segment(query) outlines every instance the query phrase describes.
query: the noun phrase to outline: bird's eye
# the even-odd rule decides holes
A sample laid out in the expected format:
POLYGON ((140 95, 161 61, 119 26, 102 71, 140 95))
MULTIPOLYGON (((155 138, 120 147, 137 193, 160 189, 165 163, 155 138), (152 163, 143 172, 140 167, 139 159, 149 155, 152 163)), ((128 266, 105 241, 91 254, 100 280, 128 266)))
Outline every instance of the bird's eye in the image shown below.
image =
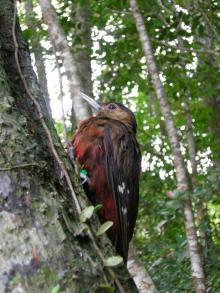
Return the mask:
POLYGON ((110 104, 108 107, 108 109, 112 110, 116 109, 116 105, 114 104, 110 104))

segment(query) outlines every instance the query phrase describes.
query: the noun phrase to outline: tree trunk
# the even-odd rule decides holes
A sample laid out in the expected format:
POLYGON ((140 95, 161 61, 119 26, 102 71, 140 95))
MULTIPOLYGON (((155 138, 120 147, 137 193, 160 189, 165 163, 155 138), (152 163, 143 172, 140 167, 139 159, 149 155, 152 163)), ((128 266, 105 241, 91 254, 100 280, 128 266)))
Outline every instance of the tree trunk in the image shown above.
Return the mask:
MULTIPOLYGON (((92 71, 91 66, 92 43, 91 34, 91 13, 90 0, 86 0, 78 2, 73 2, 71 5, 70 17, 72 26, 73 34, 70 30, 70 34, 72 41, 72 50, 75 61, 76 59, 77 74, 79 78, 79 82, 81 90, 89 96, 93 97, 92 71)), ((74 130, 76 125, 75 124, 75 120, 74 109, 72 109, 72 130, 74 130)))
POLYGON ((183 194, 183 210, 185 221, 186 233, 188 242, 190 258, 191 262, 192 274, 194 282, 195 292, 200 293, 205 292, 205 284, 204 275, 201 258, 200 256, 196 231, 193 212, 189 195, 189 189, 186 172, 186 168, 184 164, 183 156, 180 149, 180 145, 179 140, 177 135, 177 131, 171 114, 170 108, 166 94, 158 73, 152 50, 150 42, 144 23, 142 16, 140 13, 136 0, 130 0, 131 7, 133 15, 140 38, 144 52, 149 72, 151 76, 152 80, 158 99, 160 103, 161 109, 165 119, 166 127, 170 143, 176 171, 176 175, 178 187, 179 191, 183 194))
MULTIPOLYGON (((198 184, 196 176, 197 176, 197 169, 196 152, 196 148, 195 139, 193 133, 192 117, 191 117, 189 104, 189 100, 187 96, 185 96, 184 99, 184 113, 186 121, 186 136, 187 140, 188 148, 190 163, 192 171, 192 186, 193 190, 195 190, 198 184)), ((201 199, 198 199, 196 203, 197 216, 196 218, 198 222, 199 226, 199 236, 202 241, 204 248, 204 255, 207 256, 208 248, 208 238, 205 230, 203 226, 205 219, 207 219, 207 210, 205 206, 206 203, 201 199)))
POLYGON ((40 42, 37 31, 36 30, 36 25, 37 21, 34 14, 32 2, 30 0, 26 0, 25 4, 26 16, 26 23, 29 28, 31 28, 32 32, 32 37, 30 41, 32 51, 34 55, 35 59, 35 63, 37 70, 37 74, 41 90, 42 90, 45 100, 48 112, 52 117, 52 113, 50 105, 50 101, 47 83, 47 79, 45 66, 44 62, 43 49, 40 42))
MULTIPOLYGON (((189 158, 192 172, 191 173, 191 180, 192 190, 194 191, 198 185, 197 178, 197 172, 196 149, 196 145, 194 136, 193 131, 193 125, 190 111, 189 98, 188 88, 186 83, 185 87, 183 101, 184 114, 186 122, 186 139, 187 141, 189 158)), ((207 237, 205 229, 203 224, 208 215, 204 212, 207 212, 207 209, 205 207, 205 203, 201 198, 196 201, 196 219, 199 225, 199 229, 198 230, 200 239, 202 240, 204 247, 204 255, 207 256, 207 252, 208 248, 207 243, 207 237)), ((177 36, 178 42, 177 46, 181 53, 184 54, 183 45, 183 40, 181 36, 177 36)), ((185 62, 181 54, 180 58, 180 62, 181 66, 185 67, 185 62)), ((175 5, 174 7, 175 16, 178 17, 178 13, 175 5)), ((182 19, 180 19, 178 27, 181 28, 182 24, 182 19)))
POLYGON ((76 119, 77 125, 81 121, 89 117, 90 116, 90 112, 88 104, 81 98, 80 93, 80 84, 79 79, 77 73, 77 66, 70 49, 66 38, 62 29, 60 25, 56 14, 54 8, 51 4, 49 0, 39 0, 43 16, 45 22, 48 26, 50 37, 56 48, 56 51, 59 52, 60 56, 62 60, 69 83, 70 92, 72 97, 73 106, 74 112, 76 119))
POLYGON ((129 272, 133 279, 138 289, 139 293, 156 293, 157 291, 155 286, 151 278, 143 265, 138 258, 137 252, 132 242, 131 242, 129 246, 129 251, 127 267, 129 272))
MULTIPOLYGON (((60 291, 71 292, 94 292, 108 284, 117 287, 118 292, 137 292, 123 265, 115 273, 110 269, 103 266, 103 258, 114 253, 111 244, 105 236, 97 240, 92 232, 96 224, 88 225, 88 233, 80 231, 79 214, 83 206, 87 203, 73 169, 67 160, 46 108, 45 103, 38 86, 37 80, 32 68, 28 48, 22 37, 16 14, 16 2, 0 0, 0 40, 1 44, 0 59, 0 78, 1 82, 0 93, 0 240, 0 292, 56 292, 60 291), (73 175, 70 177, 68 171, 73 175)), ((93 216, 95 222, 97 217, 93 216)))
POLYGON ((91 29, 91 13, 90 0, 84 0, 77 3, 72 3, 71 11, 72 9, 71 17, 71 21, 74 28, 74 32, 72 38, 72 48, 74 56, 76 61, 80 85, 80 87, 84 93, 91 97, 93 96, 92 76, 91 61, 92 48, 91 29))

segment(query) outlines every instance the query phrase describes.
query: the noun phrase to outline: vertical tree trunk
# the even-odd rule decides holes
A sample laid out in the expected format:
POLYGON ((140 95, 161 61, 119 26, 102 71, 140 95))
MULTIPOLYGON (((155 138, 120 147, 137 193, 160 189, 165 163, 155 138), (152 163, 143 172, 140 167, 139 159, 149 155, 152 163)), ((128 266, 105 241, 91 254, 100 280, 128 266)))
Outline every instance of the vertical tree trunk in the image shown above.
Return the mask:
MULTIPOLYGON (((77 73, 79 80, 80 89, 89 96, 93 96, 92 74, 91 63, 92 46, 91 31, 91 13, 90 0, 86 0, 78 2, 73 2, 71 5, 70 17, 72 26, 73 34, 70 30, 70 35, 72 39, 72 50, 76 63, 77 73)), ((76 125, 75 120, 74 108, 72 110, 72 130, 74 131, 76 125)))
POLYGON ((60 25, 54 9, 49 0, 39 0, 43 16, 45 22, 48 26, 50 37, 56 48, 56 51, 59 52, 61 58, 64 66, 69 83, 70 92, 72 97, 74 113, 75 115, 77 124, 82 120, 86 119, 90 116, 90 112, 88 104, 81 98, 80 93, 80 86, 79 79, 77 73, 77 69, 75 61, 68 45, 68 43, 63 31, 60 25))
POLYGON ((77 3, 72 3, 71 11, 72 9, 71 17, 71 21, 74 28, 73 42, 72 48, 74 56, 76 61, 78 72, 80 87, 88 96, 93 96, 92 76, 91 61, 92 48, 91 29, 91 13, 90 0, 85 0, 77 3))
POLYGON ((138 256, 135 248, 132 242, 129 246, 129 251, 127 267, 129 272, 133 279, 138 289, 139 293, 156 293, 157 291, 155 286, 150 276, 143 265, 138 258, 138 256))
POLYGON ((165 119, 166 127, 169 139, 171 146, 172 153, 176 170, 176 175, 178 187, 179 191, 183 193, 183 197, 185 198, 183 202, 183 210, 185 221, 186 232, 188 243, 192 270, 192 274, 194 282, 195 290, 198 293, 205 292, 205 284, 204 275, 201 258, 200 256, 193 213, 191 203, 189 196, 189 188, 186 173, 186 168, 184 164, 183 156, 180 149, 180 145, 179 140, 177 135, 177 131, 173 120, 168 102, 165 91, 159 76, 153 54, 150 42, 144 23, 142 16, 140 13, 136 0, 130 0, 131 7, 133 15, 140 38, 144 52, 149 72, 151 76, 152 80, 161 108, 163 115, 165 119))
POLYGON ((46 71, 44 62, 43 49, 40 42, 37 31, 36 30, 36 25, 37 21, 34 15, 33 6, 32 1, 28 0, 26 0, 25 4, 26 16, 26 21, 27 25, 32 31, 32 37, 30 41, 33 54, 34 54, 36 67, 37 69, 37 74, 41 90, 42 90, 46 103, 47 109, 50 115, 52 116, 51 106, 50 105, 50 101, 47 83, 46 71))
MULTIPOLYGON (((197 172, 196 149, 196 145, 194 136, 193 131, 193 126, 192 119, 190 111, 188 92, 187 86, 186 84, 186 89, 184 94, 184 113, 186 121, 186 136, 187 140, 188 148, 190 163, 192 171, 192 189, 195 190, 198 184, 197 179, 197 172)), ((208 214, 206 206, 206 202, 203 199, 199 198, 196 202, 196 219, 198 223, 199 227, 199 236, 203 244, 204 248, 204 255, 207 256, 208 248, 208 241, 210 244, 210 239, 208 239, 208 236, 204 227, 204 222, 207 221, 208 223, 208 214)), ((178 46, 179 50, 183 53, 183 42, 182 38, 178 36, 178 46)), ((182 65, 185 66, 182 56, 180 57, 182 65)), ((182 23, 182 22, 180 19, 179 26, 180 28, 182 23)), ((176 12, 176 8, 174 8, 177 17, 178 14, 176 12)))
POLYGON ((80 232, 79 213, 83 203, 86 204, 86 200, 71 166, 67 160, 45 106, 45 102, 41 94, 36 77, 31 66, 31 62, 28 48, 22 37, 16 14, 16 1, 8 0, 0 0, 0 38, 1 42, 0 59, 0 78, 1 82, 0 93, 0 231, 0 292, 76 292, 95 292, 107 284, 114 286, 116 282, 120 292, 136 292, 135 288, 123 266, 115 273, 107 268, 103 268, 103 261, 100 256, 114 253, 111 245, 106 237, 102 237, 98 240, 90 237, 90 234, 80 232), (71 176, 67 172, 71 170, 71 176))
MULTIPOLYGON (((190 163, 192 171, 191 176, 192 190, 194 191, 195 190, 197 185, 198 185, 197 178, 197 172, 196 149, 196 145, 194 136, 193 132, 193 128, 192 119, 190 111, 188 92, 187 86, 186 84, 186 88, 184 92, 184 98, 183 96, 184 102, 183 101, 184 109, 184 114, 186 122, 186 136, 188 148, 190 163)), ((203 225, 205 218, 205 203, 201 200, 203 199, 198 199, 196 203, 196 219, 198 223, 199 227, 198 232, 199 232, 199 236, 203 243, 204 247, 204 254, 206 257, 208 248, 207 245, 207 236, 205 231, 203 227, 203 225)), ((183 53, 183 42, 182 38, 178 36, 178 47, 181 53, 183 53)), ((185 63, 181 55, 180 59, 182 67, 183 66, 185 66, 185 63)), ((180 28, 182 23, 182 22, 180 19, 179 26, 180 28)), ((177 17, 176 9, 174 8, 176 15, 177 17)))
MULTIPOLYGON (((198 184, 196 176, 197 174, 196 147, 195 140, 193 133, 192 117, 191 117, 189 104, 189 100, 187 96, 185 96, 184 99, 184 113, 186 121, 186 134, 188 146, 189 156, 192 172, 192 187, 194 191, 195 189, 198 184)), ((199 236, 202 241, 204 248, 204 255, 207 256, 208 248, 208 242, 210 242, 210 240, 207 235, 205 228, 203 226, 204 221, 207 220, 207 210, 205 204, 206 204, 202 199, 198 199, 197 203, 196 204, 197 216, 196 220, 197 219, 199 226, 199 236)))
MULTIPOLYGON (((184 109, 184 114, 186 122, 186 137, 188 146, 188 150, 191 168, 192 169, 191 178, 192 188, 193 192, 195 190, 197 185, 198 185, 197 178, 197 172, 196 149, 196 145, 194 136, 193 131, 193 126, 189 103, 189 99, 188 94, 189 96, 187 85, 185 85, 184 98, 183 96, 184 102, 183 101, 184 109)), ((203 243, 204 247, 204 251, 205 257, 207 254, 208 247, 207 244, 207 236, 204 228, 203 225, 204 222, 207 217, 207 211, 205 207, 205 204, 202 199, 198 199, 196 203, 196 219, 199 225, 199 236, 203 243)), ((179 36, 177 37, 178 41, 178 47, 180 51, 183 55, 184 52, 183 47, 183 42, 182 37, 179 36)), ((184 60, 182 56, 180 56, 180 62, 182 66, 186 66, 184 60)), ((176 18, 178 15, 178 11, 177 13, 176 8, 174 5, 174 10, 176 18)), ((182 19, 180 19, 178 27, 181 28, 182 24, 182 19)))

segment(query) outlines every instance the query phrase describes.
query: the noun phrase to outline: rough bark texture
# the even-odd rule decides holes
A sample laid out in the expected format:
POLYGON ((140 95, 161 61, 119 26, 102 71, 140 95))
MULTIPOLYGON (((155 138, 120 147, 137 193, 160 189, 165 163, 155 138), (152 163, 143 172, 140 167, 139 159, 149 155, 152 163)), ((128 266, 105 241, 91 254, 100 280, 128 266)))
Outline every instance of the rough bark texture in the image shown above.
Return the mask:
POLYGON ((62 29, 59 24, 54 8, 51 4, 49 0, 39 0, 43 16, 45 22, 48 26, 50 37, 54 44, 57 52, 59 52, 60 56, 62 60, 69 83, 70 92, 72 97, 74 113, 75 114, 77 125, 81 121, 89 117, 90 116, 90 112, 88 104, 81 98, 80 93, 80 84, 79 79, 77 73, 77 67, 66 38, 62 29))
MULTIPOLYGON (((184 114, 186 122, 186 136, 188 148, 189 157, 191 168, 192 169, 191 176, 192 190, 194 191, 196 188, 198 184, 197 179, 197 172, 196 149, 196 145, 195 138, 193 132, 193 124, 191 115, 190 110, 189 99, 189 95, 188 90, 186 84, 186 88, 184 92, 184 98, 183 96, 184 102, 184 114)), ((196 201, 196 219, 199 226, 198 230, 199 234, 199 237, 203 244, 204 248, 204 255, 207 256, 208 248, 208 239, 204 226, 205 218, 207 221, 207 213, 206 204, 201 198, 196 201)), ((182 37, 178 36, 178 47, 181 53, 183 53, 183 41, 182 37)), ((180 57, 182 67, 183 66, 185 66, 184 58, 180 57)), ((179 24, 179 28, 180 28, 182 24, 182 20, 180 20, 179 24)), ((175 12, 176 14, 176 10, 175 8, 175 12)))
MULTIPOLYGON (((108 239, 104 236, 97 240, 95 244, 87 234, 80 233, 77 209, 72 197, 64 174, 61 170, 61 166, 72 173, 70 180, 82 209, 87 203, 73 169, 67 160, 49 116, 34 73, 32 68, 28 48, 22 37, 18 21, 14 22, 15 1, 10 0, 6 1, 0 0, 0 78, 1 82, 0 93, 0 240, 0 292, 50 292, 54 288, 60 287, 60 291, 71 292, 95 292, 105 283, 112 285, 117 281, 113 276, 113 272, 103 268, 103 263, 100 258, 100 252, 102 250, 103 255, 110 255, 114 253, 108 239), (19 59, 20 71, 16 60, 17 51, 19 59), (97 253, 97 242, 101 250, 97 253), (18 43, 16 46, 15 35, 18 43), (57 158, 53 157, 56 152, 57 158)), ((124 267, 122 265, 115 274, 126 292, 137 292, 124 267)))
POLYGON ((183 204, 183 210, 185 221, 186 232, 188 243, 192 270, 192 274, 194 282, 195 292, 200 293, 205 292, 205 287, 204 274, 202 266, 202 263, 199 251, 193 212, 191 204, 188 193, 189 193, 189 189, 186 172, 186 168, 184 164, 183 156, 180 149, 180 145, 179 140, 177 135, 177 131, 173 121, 167 97, 163 86, 158 73, 151 46, 150 42, 144 23, 142 16, 138 8, 137 1, 135 0, 130 0, 131 7, 132 11, 140 38, 144 52, 145 57, 149 72, 151 76, 152 80, 157 96, 159 100, 162 112, 165 119, 166 127, 170 143, 176 171, 176 175, 178 187, 179 191, 182 192, 185 198, 183 204))
POLYGON ((155 286, 151 278, 143 265, 138 258, 137 252, 132 242, 129 246, 129 251, 127 267, 129 272, 133 279, 138 289, 139 293, 156 293, 157 291, 155 286))
POLYGON ((30 41, 31 47, 31 49, 34 55, 35 59, 35 64, 37 69, 37 73, 39 84, 44 96, 47 108, 48 111, 51 116, 53 114, 52 113, 50 105, 50 101, 47 83, 47 79, 45 66, 44 62, 43 49, 40 42, 36 29, 36 25, 37 21, 34 14, 32 1, 28 0, 26 0, 25 4, 26 16, 26 21, 27 25, 32 31, 32 37, 30 41))
POLYGON ((73 42, 72 48, 77 65, 80 86, 81 90, 91 97, 93 96, 92 78, 91 59, 92 50, 91 27, 91 15, 90 0, 85 0, 77 3, 72 3, 72 8, 71 19, 74 29, 73 34, 73 38, 72 42, 73 42))

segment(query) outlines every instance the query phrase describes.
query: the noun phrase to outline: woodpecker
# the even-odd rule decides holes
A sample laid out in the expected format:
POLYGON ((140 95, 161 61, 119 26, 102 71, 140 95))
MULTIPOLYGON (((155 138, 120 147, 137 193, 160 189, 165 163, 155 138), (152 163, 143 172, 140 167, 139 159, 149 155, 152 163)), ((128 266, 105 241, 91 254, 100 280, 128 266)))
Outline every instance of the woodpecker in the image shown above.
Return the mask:
POLYGON ((102 204, 102 208, 99 213, 100 221, 104 222, 109 220, 113 222, 113 226, 106 232, 115 247, 117 252, 123 257, 125 264, 127 261, 129 243, 132 238, 138 211, 139 191, 139 184, 141 165, 141 154, 139 145, 136 139, 136 130, 137 126, 134 114, 126 107, 120 103, 107 103, 99 104, 94 100, 82 93, 82 97, 98 112, 95 116, 81 122, 81 123, 73 138, 72 143, 74 150, 74 156, 81 167, 81 174, 83 174, 83 186, 88 197, 93 205, 102 204))

